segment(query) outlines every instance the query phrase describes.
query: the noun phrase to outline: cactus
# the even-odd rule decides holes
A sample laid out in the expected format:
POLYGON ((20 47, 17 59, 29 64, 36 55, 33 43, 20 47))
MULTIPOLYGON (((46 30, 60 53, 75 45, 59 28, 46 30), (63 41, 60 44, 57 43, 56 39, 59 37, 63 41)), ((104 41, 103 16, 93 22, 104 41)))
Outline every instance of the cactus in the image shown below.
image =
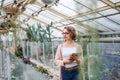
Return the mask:
POLYGON ((50 41, 51 41, 51 33, 54 31, 51 31, 50 27, 52 27, 52 21, 50 25, 49 23, 48 25, 44 30, 42 26, 41 28, 41 24, 38 23, 37 25, 38 27, 39 38, 41 42, 50 41))
POLYGON ((36 37, 37 31, 36 32, 34 26, 27 25, 28 27, 28 29, 26 29, 28 39, 31 41, 37 41, 36 37))
POLYGON ((47 25, 46 29, 48 36, 48 41, 51 41, 51 33, 54 31, 51 31, 50 27, 52 27, 52 21, 50 25, 49 23, 48 26, 47 25))
POLYGON ((28 27, 27 31, 26 29, 27 35, 30 41, 38 41, 38 40, 42 43, 47 41, 51 41, 51 33, 54 31, 51 31, 50 27, 52 27, 52 21, 50 25, 49 23, 48 25, 45 29, 40 25, 42 24, 38 23, 37 24, 38 29, 35 29, 33 24, 33 26, 27 25, 28 27), (39 38, 40 39, 37 39, 37 35, 39 38))

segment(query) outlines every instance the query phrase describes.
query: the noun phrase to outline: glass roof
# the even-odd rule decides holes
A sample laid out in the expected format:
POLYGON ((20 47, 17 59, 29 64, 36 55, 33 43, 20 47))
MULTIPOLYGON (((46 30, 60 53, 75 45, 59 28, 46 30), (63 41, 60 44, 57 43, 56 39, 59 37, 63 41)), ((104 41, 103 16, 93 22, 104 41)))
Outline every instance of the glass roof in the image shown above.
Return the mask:
MULTIPOLYGON (((25 23, 33 25, 32 24, 42 23, 40 24, 45 25, 52 23, 50 22, 53 22, 53 27, 54 33, 52 34, 59 37, 62 34, 58 34, 63 28, 65 26, 69 25, 74 26, 77 30, 83 34, 87 32, 87 30, 91 29, 97 29, 98 31, 107 32, 111 31, 115 32, 116 31, 120 31, 120 6, 120 0, 59 0, 58 3, 51 5, 46 7, 44 3, 40 0, 35 0, 35 2, 30 4, 26 4, 25 7, 25 11, 21 13, 19 17, 20 17, 20 21, 24 23, 21 25, 23 27, 28 27, 24 25, 22 25, 25 23), (55 29, 54 27, 56 27, 59 29, 55 29), (58 35, 56 35, 57 33, 58 35)), ((7 5, 13 4, 14 0, 4 0, 3 7, 4 7, 7 5)), ((2 7, 2 0, 0 0, 0 4, 2 7)), ((20 2, 23 0, 17 0, 16 1, 20 2)), ((4 20, 1 17, 0 21, 4 20)), ((1 7, 0 12, 2 9, 1 7)), ((28 0, 24 0, 26 1, 28 0)))
POLYGON ((119 2, 120 0, 109 0, 112 1, 114 3, 119 2))

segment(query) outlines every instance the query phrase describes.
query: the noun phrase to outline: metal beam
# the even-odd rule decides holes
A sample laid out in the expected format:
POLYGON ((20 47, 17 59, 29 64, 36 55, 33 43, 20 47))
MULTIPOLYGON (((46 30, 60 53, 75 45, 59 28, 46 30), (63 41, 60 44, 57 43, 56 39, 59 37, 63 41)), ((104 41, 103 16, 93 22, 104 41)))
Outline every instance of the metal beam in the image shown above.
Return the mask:
MULTIPOLYGON (((69 19, 73 19, 76 18, 89 15, 92 14, 100 12, 111 8, 110 6, 106 6, 92 10, 81 13, 78 14, 70 17, 69 19)), ((61 19, 63 20, 56 21, 55 24, 62 22, 64 22, 68 20, 68 19, 61 19)))
MULTIPOLYGON (((37 21, 43 23, 44 24, 46 25, 49 24, 40 20, 38 21, 38 18, 37 21)), ((58 28, 53 26, 55 30, 56 29, 60 31, 62 31, 62 30, 58 28)), ((34 13, 35 10, 28 8, 26 8, 32 10, 34 13)), ((83 33, 83 32, 78 31, 78 32, 83 33)), ((29 16, 30 16, 30 15, 29 14, 29 16)))
MULTIPOLYGON (((53 9, 49 8, 44 8, 51 12, 65 18, 66 19, 68 20, 71 18, 53 9)), ((89 30, 95 31, 97 30, 87 25, 83 24, 76 20, 69 20, 71 21, 85 28, 89 30)), ((33 3, 39 6, 42 7, 45 6, 39 2, 38 2, 33 3)))
POLYGON ((101 18, 106 17, 113 16, 119 14, 120 14, 120 12, 115 13, 111 14, 110 14, 103 16, 96 17, 87 19, 80 21, 81 22, 92 20, 101 18))
POLYGON ((25 13, 21 13, 24 15, 30 18, 42 23, 46 25, 47 25, 47 23, 41 20, 37 19, 34 17, 25 13))
MULTIPOLYGON (((35 18, 27 14, 23 13, 22 14, 28 17, 37 21, 46 25, 47 25, 47 23, 38 19, 35 18)), ((53 26, 51 27, 57 30, 62 32, 62 30, 57 27, 53 26)), ((77 31, 80 32, 82 34, 84 32, 77 31)))
MULTIPOLYGON (((24 13, 21 13, 24 15, 28 17, 37 21, 46 25, 47 25, 47 23, 41 20, 34 18, 34 17, 24 13)), ((59 31, 63 31, 62 30, 56 27, 53 26, 51 27, 59 31)), ((11 5, 13 3, 10 3, 6 5, 3 7, 11 5)), ((33 11, 35 10, 29 9, 33 11)), ((2 18, 2 17, 1 16, 1 18, 2 18)))
MULTIPOLYGON (((85 16, 96 13, 107 10, 107 9, 111 9, 113 7, 109 6, 105 6, 92 10, 81 13, 78 14, 70 17, 69 19, 71 19, 77 18, 80 17, 85 16)), ((55 22, 53 23, 57 24, 58 23, 67 21, 68 19, 63 19, 55 22)), ((115 3, 115 6, 120 6, 120 2, 116 2, 118 3, 115 3)))
POLYGON ((118 2, 114 4, 117 6, 120 6, 120 2, 118 2))
MULTIPOLYGON (((47 25, 49 24, 41 20, 37 19, 32 16, 29 15, 25 13, 21 13, 24 15, 28 17, 37 21, 46 25, 47 25)), ((62 30, 56 27, 53 26, 51 27, 60 31, 62 31, 62 30)))
POLYGON ((118 4, 111 2, 113 1, 107 0, 101 0, 101 1, 110 6, 110 7, 115 9, 119 11, 120 13, 120 7, 117 6, 120 6, 120 3, 116 3, 118 4))

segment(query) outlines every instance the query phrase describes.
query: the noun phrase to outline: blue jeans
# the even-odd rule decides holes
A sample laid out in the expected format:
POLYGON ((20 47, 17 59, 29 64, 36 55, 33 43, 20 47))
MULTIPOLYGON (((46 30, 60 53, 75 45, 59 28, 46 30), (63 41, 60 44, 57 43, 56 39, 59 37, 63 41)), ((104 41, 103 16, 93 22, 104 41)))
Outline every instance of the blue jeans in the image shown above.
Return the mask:
POLYGON ((70 70, 66 70, 62 69, 62 80, 78 80, 79 70, 79 69, 70 70))

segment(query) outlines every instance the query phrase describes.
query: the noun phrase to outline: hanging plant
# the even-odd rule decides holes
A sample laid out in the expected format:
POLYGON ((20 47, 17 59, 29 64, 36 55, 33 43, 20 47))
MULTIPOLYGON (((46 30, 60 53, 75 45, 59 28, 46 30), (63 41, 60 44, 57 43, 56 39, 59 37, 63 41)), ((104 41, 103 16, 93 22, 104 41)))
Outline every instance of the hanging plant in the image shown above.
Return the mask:
POLYGON ((6 14, 10 14, 14 15, 14 14, 18 13, 19 9, 18 7, 14 7, 10 5, 11 6, 6 6, 4 9, 6 13, 6 14))
POLYGON ((7 22, 3 22, 3 24, 2 22, 0 27, 4 29, 9 29, 10 27, 10 26, 7 22))
POLYGON ((8 30, 13 27, 14 29, 16 27, 15 23, 10 20, 6 20, 8 21, 1 23, 0 28, 7 29, 8 30))

